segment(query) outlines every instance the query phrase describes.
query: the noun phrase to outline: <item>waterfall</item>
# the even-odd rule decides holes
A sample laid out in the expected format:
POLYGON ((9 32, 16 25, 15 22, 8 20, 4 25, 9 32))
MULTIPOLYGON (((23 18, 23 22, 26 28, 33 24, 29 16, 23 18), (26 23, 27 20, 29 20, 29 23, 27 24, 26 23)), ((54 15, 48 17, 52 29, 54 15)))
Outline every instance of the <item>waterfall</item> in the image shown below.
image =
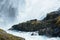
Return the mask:
POLYGON ((3 27, 5 28, 10 28, 8 27, 9 26, 11 27, 13 25, 21 22, 24 22, 28 20, 32 20, 32 19, 38 19, 38 20, 42 20, 46 16, 47 13, 51 12, 51 11, 54 11, 57 10, 60 7, 60 1, 59 0, 0 0, 0 26, 3 28, 3 27), (4 27, 5 26, 5 27, 4 27))
POLYGON ((3 26, 7 25, 11 26, 10 25, 18 24, 16 23, 24 22, 28 20, 36 19, 41 20, 46 16, 46 14, 52 11, 53 11, 57 10, 60 6, 60 1, 58 0, 0 0, 0 26, 2 26, 3 24, 3 26))
POLYGON ((9 27, 11 27, 11 26, 16 24, 19 23, 24 22, 28 20, 36 19, 41 20, 45 17, 46 17, 47 13, 54 11, 55 11, 60 8, 60 0, 0 0, 0 28, 1 28, 7 31, 7 32, 12 34, 18 36, 25 38, 27 40, 41 40, 39 39, 44 40, 60 40, 60 38, 56 37, 58 38, 48 38, 44 36, 40 36, 36 35, 38 36, 32 36, 28 34, 32 34, 28 32, 29 33, 25 33, 23 32, 24 33, 12 31, 8 31, 9 27))
POLYGON ((19 11, 18 10, 19 15, 17 17, 20 22, 27 21, 27 20, 36 19, 41 20, 45 17, 47 13, 57 10, 60 6, 60 1, 58 0, 23 0, 22 4, 20 3, 18 8, 20 9, 18 9, 19 11), (21 11, 21 9, 22 9, 22 10, 21 11))
POLYGON ((14 22, 15 24, 16 15, 17 13, 18 1, 16 0, 11 1, 13 0, 0 0, 0 27, 5 28, 5 29, 10 27, 14 22))

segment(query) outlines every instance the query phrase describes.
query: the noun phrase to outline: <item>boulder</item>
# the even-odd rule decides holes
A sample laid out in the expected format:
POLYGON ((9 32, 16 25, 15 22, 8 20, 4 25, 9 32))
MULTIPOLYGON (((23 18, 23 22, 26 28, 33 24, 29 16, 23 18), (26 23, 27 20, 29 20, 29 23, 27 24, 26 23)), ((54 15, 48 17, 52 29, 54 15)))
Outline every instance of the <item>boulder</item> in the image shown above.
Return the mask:
MULTIPOLYGON (((16 25, 13 25, 12 28, 9 29, 12 30, 10 29, 14 30, 25 31, 29 32, 38 31, 39 36, 40 35, 44 35, 54 37, 60 37, 60 10, 56 11, 48 13, 46 17, 42 20, 38 20, 36 19, 30 20, 26 22, 20 23, 16 25)), ((33 34, 32 33, 32 35, 33 35, 33 34)))

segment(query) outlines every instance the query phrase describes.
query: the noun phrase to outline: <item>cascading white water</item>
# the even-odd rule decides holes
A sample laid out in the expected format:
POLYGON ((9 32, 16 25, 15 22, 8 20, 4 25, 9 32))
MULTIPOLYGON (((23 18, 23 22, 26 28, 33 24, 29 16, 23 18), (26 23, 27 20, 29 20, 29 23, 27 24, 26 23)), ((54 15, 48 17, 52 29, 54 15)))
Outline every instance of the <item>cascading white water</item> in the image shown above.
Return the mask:
POLYGON ((17 15, 15 14, 19 13, 17 11, 18 5, 18 1, 20 0, 16 1, 18 0, 0 0, 0 28, 1 28, 5 29, 10 27, 11 26, 14 24, 16 20, 15 20, 17 15), (8 26, 9 26, 9 27, 8 27, 8 26))
POLYGON ((1 0, 0 3, 0 24, 4 26, 8 24, 9 25, 11 25, 22 22, 33 19, 37 19, 42 20, 46 15, 48 13, 52 11, 53 11, 57 10, 60 6, 60 1, 58 0, 8 0, 10 1, 6 0, 1 0), (14 24, 11 24, 12 23, 14 24))
MULTIPOLYGON (((21 8, 19 7, 20 8, 19 10, 19 16, 18 17, 19 19, 21 19, 19 20, 20 22, 22 21, 23 22, 23 21, 26 21, 31 19, 40 19, 40 20, 43 19, 46 16, 47 13, 51 12, 51 11, 54 11, 57 10, 60 7, 60 1, 59 0, 25 0, 22 2, 25 5, 22 5, 23 7, 22 8, 24 8, 24 9, 22 9, 23 11, 20 11, 21 8), (24 1, 25 1, 25 2, 24 1), (24 2, 24 3, 23 2, 24 2), (20 20, 21 20, 21 21, 20 20)), ((18 5, 21 6, 21 5, 18 5)))
POLYGON ((4 27, 0 27, 1 28, 3 28, 5 31, 5 28, 7 32, 12 34, 18 36, 25 38, 27 40, 60 40, 60 38, 56 37, 58 38, 48 38, 44 36, 40 36, 36 35, 37 36, 31 36, 30 34, 32 33, 28 32, 29 33, 20 32, 8 31, 8 29, 6 28, 8 28, 14 24, 22 22, 29 20, 34 19, 42 20, 46 15, 48 13, 52 11, 53 11, 57 10, 60 6, 60 0, 0 0, 0 26, 2 26, 4 27))

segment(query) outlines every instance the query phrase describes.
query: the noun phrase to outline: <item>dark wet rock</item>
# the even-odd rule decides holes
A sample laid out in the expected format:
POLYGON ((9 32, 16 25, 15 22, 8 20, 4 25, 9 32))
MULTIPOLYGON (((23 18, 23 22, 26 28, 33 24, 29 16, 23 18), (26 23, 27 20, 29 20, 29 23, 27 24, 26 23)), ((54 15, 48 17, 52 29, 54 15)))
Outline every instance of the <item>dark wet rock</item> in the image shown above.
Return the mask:
POLYGON ((34 32, 30 35, 32 36, 36 36, 38 34, 34 32))
POLYGON ((9 34, 3 30, 1 28, 0 31, 0 40, 26 40, 24 38, 18 37, 11 34, 9 34))
POLYGON ((33 36, 35 34, 33 33, 30 35, 33 36))
POLYGON ((26 22, 20 23, 16 25, 13 25, 12 28, 8 29, 10 30, 14 30, 12 29, 17 30, 30 32, 31 31, 38 31, 38 29, 42 28, 38 25, 40 25, 40 21, 38 21, 35 19, 33 20, 31 20, 26 22))
MULTIPOLYGON (((10 30, 14 30, 25 31, 30 32, 34 31, 38 31, 39 36, 40 35, 44 35, 54 37, 60 37, 60 10, 59 10, 57 11, 56 11, 48 13, 46 17, 42 20, 38 20, 36 19, 25 22, 17 24, 18 25, 13 25, 11 29, 10 27, 10 30)), ((35 34, 30 34, 33 35, 35 34)))
POLYGON ((47 14, 47 16, 42 20, 46 21, 44 20, 49 20, 57 18, 59 15, 60 17, 60 9, 59 11, 55 11, 47 14))
POLYGON ((39 30, 38 34, 39 32, 39 35, 45 35, 51 37, 60 37, 59 33, 60 35, 60 29, 58 28, 45 28, 47 29, 43 29, 39 30))

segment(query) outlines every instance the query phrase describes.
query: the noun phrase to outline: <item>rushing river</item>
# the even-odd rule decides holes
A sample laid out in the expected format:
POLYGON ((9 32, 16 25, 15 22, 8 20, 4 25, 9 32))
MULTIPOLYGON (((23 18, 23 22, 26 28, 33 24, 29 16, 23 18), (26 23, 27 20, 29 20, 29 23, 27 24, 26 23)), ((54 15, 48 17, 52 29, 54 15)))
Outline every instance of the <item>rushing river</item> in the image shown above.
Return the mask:
POLYGON ((21 32, 15 31, 10 31, 8 30, 12 25, 20 23, 28 20, 35 19, 42 20, 45 16, 46 18, 47 13, 54 11, 55 11, 60 8, 60 0, 0 0, 0 28, 3 29, 9 33, 17 36, 25 38, 27 40, 60 40, 60 38, 59 37, 55 38, 49 38, 45 36, 40 36, 36 33, 38 32, 33 32, 34 33, 37 35, 31 36, 32 32, 21 32))
POLYGON ((35 32, 21 32, 11 31, 7 31, 8 33, 21 37, 25 38, 27 40, 60 40, 60 38, 58 37, 56 38, 52 37, 54 38, 49 38, 45 36, 40 36, 35 32), (32 33, 36 34, 32 36, 31 35, 32 33))

